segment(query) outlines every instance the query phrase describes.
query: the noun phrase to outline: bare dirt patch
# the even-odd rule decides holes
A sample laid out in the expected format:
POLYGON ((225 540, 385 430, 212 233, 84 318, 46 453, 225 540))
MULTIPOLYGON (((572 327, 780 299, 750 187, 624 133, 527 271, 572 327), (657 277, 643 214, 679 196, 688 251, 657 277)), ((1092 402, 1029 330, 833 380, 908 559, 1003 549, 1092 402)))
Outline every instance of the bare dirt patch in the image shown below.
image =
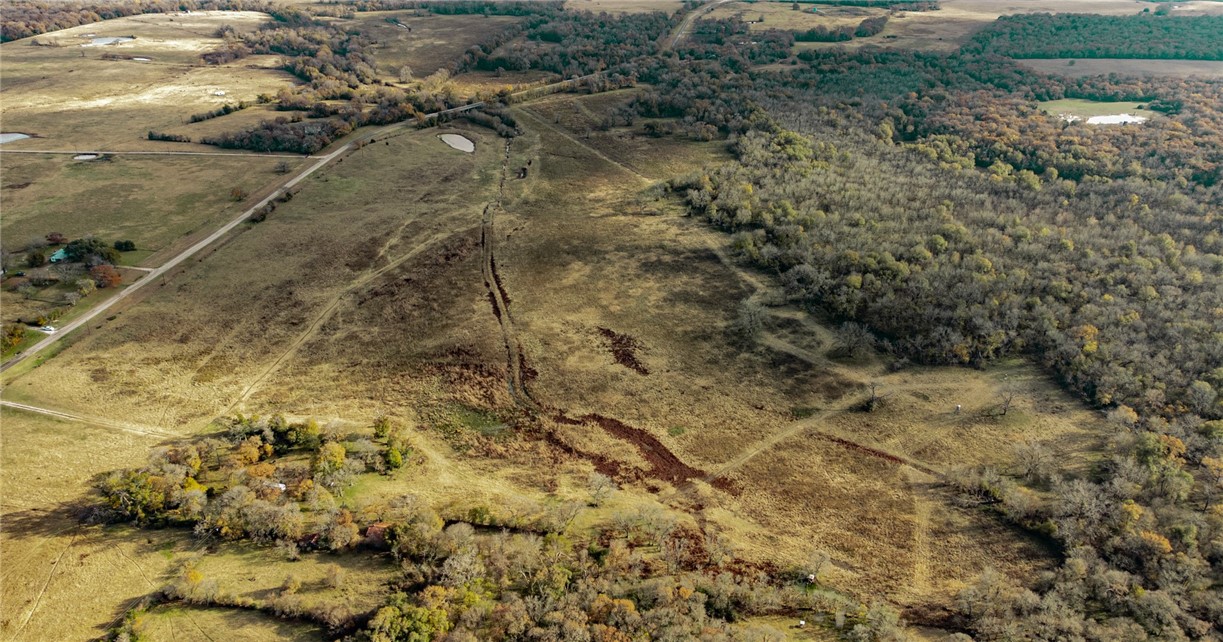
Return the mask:
POLYGON ((638 358, 637 353, 643 347, 640 342, 630 335, 618 333, 608 328, 598 327, 597 331, 601 337, 606 340, 609 350, 617 363, 644 376, 649 375, 649 371, 638 358))

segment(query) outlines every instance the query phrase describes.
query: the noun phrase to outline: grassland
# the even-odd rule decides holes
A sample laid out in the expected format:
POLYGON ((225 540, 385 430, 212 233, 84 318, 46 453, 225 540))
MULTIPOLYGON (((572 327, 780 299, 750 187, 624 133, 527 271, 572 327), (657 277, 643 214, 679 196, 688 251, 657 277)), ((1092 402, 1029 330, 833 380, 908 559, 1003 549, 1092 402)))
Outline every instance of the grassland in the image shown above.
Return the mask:
MULTIPOLYGON (((273 93, 295 83, 288 73, 273 68, 276 56, 255 56, 219 66, 202 66, 199 55, 223 43, 212 32, 226 23, 240 30, 257 28, 268 16, 252 12, 200 12, 187 15, 154 14, 115 19, 4 44, 6 98, 0 110, 6 130, 32 134, 37 137, 4 145, 5 149, 130 150, 192 150, 191 146, 146 141, 148 130, 164 131, 185 121, 188 116, 241 100, 253 101, 259 93, 273 93), (94 37, 135 36, 133 41, 103 46, 86 46, 94 37), (103 54, 121 56, 126 59, 104 60, 103 54), (147 63, 130 59, 136 57, 148 58, 147 63)), ((201 146, 198 150, 215 151, 201 146)))
POLYGON ((1045 73, 1074 77, 1114 74, 1150 77, 1176 77, 1181 78, 1196 77, 1210 79, 1223 78, 1223 62, 1212 61, 1161 60, 1103 59, 1053 59, 1041 60, 1031 59, 1020 62, 1024 66, 1045 73))
POLYGON ((416 77, 423 78, 459 59, 468 49, 517 22, 517 18, 504 16, 434 15, 415 16, 413 11, 361 12, 352 24, 363 33, 373 38, 379 43, 373 53, 378 58, 380 75, 387 81, 398 82, 400 69, 408 65, 416 77))
POLYGON ((773 29, 804 31, 820 26, 831 28, 858 24, 865 18, 888 14, 887 10, 879 8, 802 5, 800 10, 793 10, 792 3, 770 2, 758 2, 752 3, 732 2, 717 7, 710 12, 708 17, 713 19, 736 17, 751 23, 749 28, 753 31, 763 31, 773 29))
MULTIPOLYGON (((1032 2, 994 2, 987 0, 942 0, 938 11, 912 12, 900 11, 892 13, 883 32, 876 36, 838 43, 797 43, 796 50, 836 47, 854 48, 872 46, 948 52, 959 48, 976 32, 1003 15, 1044 12, 1057 13, 1061 12, 1094 13, 1108 15, 1129 15, 1139 13, 1145 8, 1154 11, 1160 4, 1128 0, 1076 0, 1072 2, 1058 2, 1054 0, 1039 0, 1032 2)), ((791 29, 807 29, 821 24, 830 27, 859 23, 865 16, 889 13, 880 9, 816 6, 817 13, 808 13, 810 5, 803 5, 803 11, 793 11, 789 2, 748 3, 734 2, 719 7, 713 13, 722 17, 741 13, 745 19, 755 20, 763 13, 766 18, 764 23, 752 25, 755 30, 772 28, 791 29)), ((1179 3, 1178 15, 1217 14, 1223 10, 1218 2, 1189 2, 1179 3)))
POLYGON ((14 251, 55 231, 74 239, 91 234, 108 241, 130 238, 146 256, 173 246, 184 237, 229 219, 250 205, 230 198, 233 187, 253 194, 279 178, 275 166, 285 160, 291 168, 300 164, 300 158, 233 156, 224 157, 116 155, 93 161, 74 161, 70 155, 4 154, 4 181, 0 193, 5 211, 2 230, 5 249, 14 251))
POLYGON ((582 10, 595 12, 620 13, 634 13, 656 11, 663 11, 669 13, 673 13, 681 9, 684 4, 679 0, 566 0, 565 7, 570 10, 582 10))
POLYGON ((1062 115, 1084 119, 1096 116, 1116 115, 1124 113, 1148 118, 1157 117, 1158 113, 1145 108, 1145 103, 1131 102, 1108 102, 1079 99, 1062 99, 1053 101, 1047 101, 1039 103, 1041 109, 1048 113, 1056 115, 1062 115))
MULTIPOLYGON (((861 596, 881 595, 915 609, 944 602, 986 565, 1026 578, 1052 562, 1043 546, 979 511, 956 507, 936 481, 955 466, 984 463, 1007 469, 1015 445, 1033 439, 1056 446, 1070 469, 1089 467, 1103 425, 1030 367, 1019 363, 985 372, 942 368, 888 373, 877 358, 841 362, 829 356, 833 338, 819 319, 782 305, 769 278, 742 270, 724 251, 725 240, 689 218, 656 188, 656 180, 726 158, 722 144, 648 138, 624 128, 598 132, 597 125, 627 91, 588 97, 556 96, 518 111, 527 133, 509 146, 486 130, 455 128, 477 142, 475 155, 450 150, 429 129, 378 141, 310 180, 265 222, 253 225, 45 363, 11 382, 3 397, 88 415, 100 414, 188 435, 203 429, 213 417, 235 410, 317 417, 323 421, 364 425, 383 413, 412 428, 415 465, 401 477, 365 481, 345 494, 349 501, 375 503, 409 487, 446 511, 578 498, 592 459, 616 466, 630 481, 607 511, 655 506, 727 535, 747 558, 789 565, 820 549, 834 557, 833 584, 861 596), (757 342, 743 345, 725 330, 736 305, 748 297, 770 304, 769 322, 757 342), (549 440, 538 441, 501 428, 518 413, 523 389, 540 408, 549 440), (493 245, 498 307, 491 307, 480 221, 493 245), (888 400, 875 414, 853 411, 874 381, 888 400), (638 369, 626 367, 605 329, 632 345, 638 369), (1004 417, 995 412, 1003 387, 1017 387, 1020 399, 1004 417), (499 177, 527 166, 527 179, 507 181, 498 200, 499 177), (523 358, 518 377, 507 369, 507 349, 523 358), (575 425, 547 417, 597 417, 575 425), (495 203, 495 225, 480 213, 495 203), (697 474, 676 482, 683 466, 697 474)), ((186 629, 179 613, 154 616, 186 629)))

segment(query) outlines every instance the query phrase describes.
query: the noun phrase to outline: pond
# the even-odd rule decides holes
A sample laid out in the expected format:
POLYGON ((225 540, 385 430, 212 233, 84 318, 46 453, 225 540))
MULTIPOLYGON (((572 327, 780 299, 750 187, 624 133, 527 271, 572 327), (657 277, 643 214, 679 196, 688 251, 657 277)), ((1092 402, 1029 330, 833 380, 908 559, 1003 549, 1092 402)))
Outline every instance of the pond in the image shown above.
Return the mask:
POLYGON ((1 144, 15 141, 31 137, 28 134, 12 132, 14 133, 0 133, 0 144, 1 144))
POLYGON ((474 142, 461 135, 455 134, 443 134, 438 137, 448 145, 455 149, 465 152, 470 153, 474 152, 475 147, 474 142))
POLYGON ((136 38, 130 37, 94 37, 89 44, 81 45, 86 47, 91 46, 102 46, 121 43, 131 41, 132 41, 136 38))

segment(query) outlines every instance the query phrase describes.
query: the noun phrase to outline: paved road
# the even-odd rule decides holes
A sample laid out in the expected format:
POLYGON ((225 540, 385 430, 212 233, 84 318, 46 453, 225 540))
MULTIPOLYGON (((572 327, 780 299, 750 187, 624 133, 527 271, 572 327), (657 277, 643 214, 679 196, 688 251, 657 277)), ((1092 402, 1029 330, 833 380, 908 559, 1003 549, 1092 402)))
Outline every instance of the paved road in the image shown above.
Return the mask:
MULTIPOLYGON (((76 329, 90 322, 98 316, 198 253, 246 221, 258 210, 337 158, 355 148, 358 144, 397 129, 415 125, 410 121, 385 126, 352 140, 330 153, 319 157, 306 169, 288 180, 266 197, 203 239, 188 248, 162 265, 150 271, 147 276, 128 286, 113 297, 105 301, 78 318, 59 328, 57 332, 36 343, 0 366, 0 373, 48 348, 76 329)), ((429 114, 427 117, 458 113, 480 107, 484 103, 473 104, 429 114)))

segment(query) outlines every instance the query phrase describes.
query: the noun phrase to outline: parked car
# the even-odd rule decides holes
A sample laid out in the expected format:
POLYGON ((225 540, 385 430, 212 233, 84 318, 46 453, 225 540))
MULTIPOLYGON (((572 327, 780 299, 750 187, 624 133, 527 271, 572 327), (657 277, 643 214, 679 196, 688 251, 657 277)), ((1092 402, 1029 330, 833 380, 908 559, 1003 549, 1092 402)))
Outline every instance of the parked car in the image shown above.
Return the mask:
POLYGON ((56 332, 56 328, 46 325, 39 328, 40 331, 47 333, 52 333, 56 332))

